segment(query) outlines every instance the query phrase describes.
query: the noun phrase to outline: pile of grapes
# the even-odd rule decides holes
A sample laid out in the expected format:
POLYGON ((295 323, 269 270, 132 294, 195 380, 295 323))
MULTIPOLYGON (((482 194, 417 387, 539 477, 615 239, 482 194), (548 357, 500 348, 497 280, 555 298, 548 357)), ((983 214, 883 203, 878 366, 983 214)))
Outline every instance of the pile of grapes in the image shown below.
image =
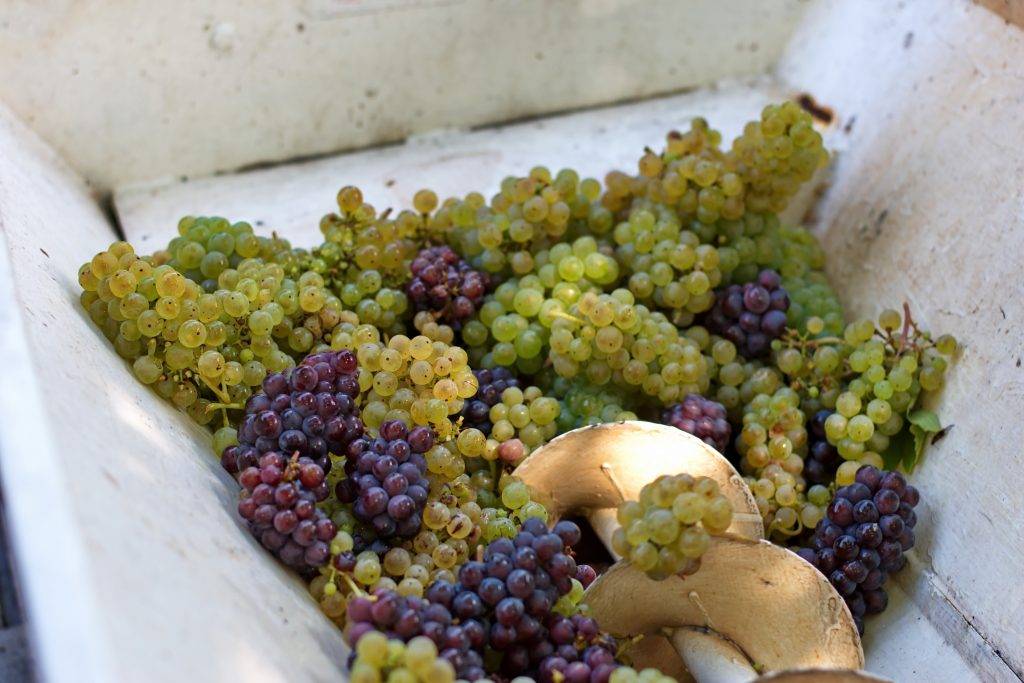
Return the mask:
MULTIPOLYGON (((239 515, 260 543, 309 582, 310 593, 355 648, 347 666, 354 681, 450 681, 457 678, 586 682, 660 680, 658 671, 635 672, 580 602, 596 571, 575 557, 580 528, 553 519, 514 472, 516 465, 558 434, 582 426, 634 418, 661 422, 695 434, 733 461, 751 487, 770 539, 799 551, 831 579, 863 629, 863 616, 885 609, 884 582, 913 544, 918 493, 896 469, 909 472, 939 426, 937 416, 920 408, 925 396, 940 389, 957 342, 922 330, 907 307, 881 310, 876 319, 848 320, 824 273, 824 253, 809 230, 783 223, 778 216, 803 183, 828 161, 821 137, 799 105, 769 105, 728 148, 702 118, 669 136, 662 152, 644 151, 635 173, 610 172, 602 182, 567 169, 532 168, 526 176, 506 178, 492 197, 476 192, 443 200, 422 189, 402 211, 373 208, 351 185, 338 192, 336 210, 321 219, 322 243, 307 249, 225 218, 186 216, 166 249, 144 256, 118 241, 80 268, 81 305, 142 382, 212 432, 213 449, 240 486, 239 515)), ((620 511, 614 549, 657 578, 697 571, 709 535, 728 527, 732 512, 712 481, 680 474, 653 484, 620 511)))

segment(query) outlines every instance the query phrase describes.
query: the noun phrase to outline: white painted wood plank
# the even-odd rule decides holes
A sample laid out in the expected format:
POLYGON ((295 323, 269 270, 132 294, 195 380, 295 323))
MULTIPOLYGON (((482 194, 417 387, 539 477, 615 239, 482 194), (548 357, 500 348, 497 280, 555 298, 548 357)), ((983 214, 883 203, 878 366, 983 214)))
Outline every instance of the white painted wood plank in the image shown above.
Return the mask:
MULTIPOLYGON (((834 107, 841 119, 836 145, 841 147, 828 193, 817 211, 833 278, 846 304, 856 314, 876 314, 883 305, 907 301, 927 328, 952 333, 965 344, 965 352, 949 373, 949 383, 935 407, 954 430, 930 450, 914 478, 923 493, 916 553, 933 589, 908 590, 946 639, 983 677, 1024 676, 1024 593, 1019 586, 1024 544, 1024 473, 1019 448, 1024 439, 1024 280, 1020 277, 1024 244, 1024 163, 1019 146, 1024 137, 1024 32, 967 0, 909 0, 896 4, 837 0, 818 3, 807 15, 777 73, 785 82, 812 91, 818 100, 834 107), (976 632, 974 638, 963 635, 964 623, 976 632), (946 612, 935 607, 943 599, 951 607, 946 612)), ((916 586, 922 577, 900 578, 916 586)))
POLYGON ((462 195, 472 190, 493 194, 504 176, 527 173, 532 166, 545 163, 554 170, 569 165, 585 175, 601 178, 614 168, 633 170, 645 146, 661 148, 668 130, 687 128, 692 117, 703 115, 728 138, 739 133, 745 121, 758 116, 765 104, 785 97, 780 90, 765 78, 754 81, 728 83, 712 89, 469 132, 442 132, 410 140, 402 145, 371 149, 320 160, 242 173, 121 191, 115 195, 115 205, 126 236, 149 251, 176 234, 177 219, 186 214, 214 214, 261 223, 264 230, 275 229, 295 244, 313 246, 320 243, 319 218, 336 208, 335 199, 338 188, 349 183, 359 185, 368 201, 379 207, 409 208, 414 192, 428 185, 441 196, 462 195))
POLYGON ((277 564, 243 528, 235 511, 237 487, 211 454, 208 435, 138 382, 78 305, 77 266, 113 239, 112 229, 83 184, 30 133, 0 108, 0 365, 0 462, 17 566, 26 597, 27 620, 41 678, 55 683, 125 681, 338 680, 346 652, 339 630, 324 618, 299 581, 277 564))
POLYGON ((441 126, 472 126, 670 92, 727 78, 765 72, 775 61, 806 4, 801 0, 527 0, 270 0, 252 4, 227 0, 183 0, 142 3, 125 0, 29 2, 0 2, 0 98, 62 153, 82 175, 103 190, 142 180, 203 175, 253 164, 390 142, 441 126))

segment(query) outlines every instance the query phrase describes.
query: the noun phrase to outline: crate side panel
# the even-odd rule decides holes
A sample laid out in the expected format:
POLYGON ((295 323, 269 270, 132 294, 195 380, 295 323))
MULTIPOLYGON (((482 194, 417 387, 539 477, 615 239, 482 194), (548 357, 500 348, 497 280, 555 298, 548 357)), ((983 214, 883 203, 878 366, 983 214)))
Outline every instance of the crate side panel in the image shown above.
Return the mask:
MULTIPOLYGON (((209 436, 135 380, 128 365, 119 359, 78 303, 77 268, 111 241, 110 229, 99 210, 71 174, 22 138, 32 134, 0 116, 0 212, 13 290, 4 292, 4 314, 16 307, 24 326, 31 370, 41 394, 41 425, 7 423, 6 430, 45 429, 45 454, 58 464, 53 480, 36 479, 4 493, 8 500, 22 496, 59 499, 70 506, 73 531, 83 545, 90 582, 85 595, 66 598, 100 605, 90 617, 100 630, 74 644, 84 648, 95 642, 111 651, 117 673, 108 680, 203 681, 246 679, 275 681, 337 678, 346 653, 339 631, 322 616, 300 582, 277 565, 245 531, 235 511, 237 486, 212 456, 209 436)), ((60 582, 33 585, 47 575, 44 567, 22 566, 22 580, 36 589, 60 592, 60 582)), ((37 548, 61 537, 47 536, 45 520, 32 529, 37 548)), ((28 619, 59 619, 62 614, 32 614, 28 619)), ((34 456, 32 452, 4 453, 4 459, 34 456)), ((61 562, 54 549, 48 561, 61 562)), ((44 673, 52 662, 41 661, 44 673)))
POLYGON ((979 6, 966 2, 907 1, 896 6, 849 1, 819 3, 807 16, 778 72, 784 81, 807 89, 841 117, 832 144, 838 148, 831 188, 816 213, 830 262, 830 274, 853 313, 875 315, 882 306, 907 302, 925 328, 954 334, 965 346, 934 409, 953 430, 930 449, 914 478, 924 492, 916 551, 924 576, 900 577, 909 587, 923 580, 934 582, 933 590, 908 590, 927 612, 945 600, 953 611, 931 617, 954 646, 990 679, 1024 674, 1024 592, 1020 591, 1019 570, 1024 562, 1024 526, 1019 524, 1024 476, 1018 445, 1024 440, 1024 338, 1021 333, 1024 322, 1024 163, 1019 144, 1024 138, 1024 33, 979 6), (963 623, 973 626, 974 637, 963 637, 963 623))
POLYGON ((767 78, 750 81, 730 83, 685 94, 474 131, 420 136, 402 145, 366 150, 306 163, 122 191, 115 194, 115 205, 127 238, 148 252, 167 243, 181 215, 221 215, 233 220, 249 220, 262 232, 276 231, 296 245, 311 247, 322 241, 318 226, 321 216, 337 209, 335 199, 338 188, 349 183, 360 186, 367 201, 380 209, 392 206, 396 211, 411 207, 414 192, 428 186, 442 198, 477 191, 491 197, 505 176, 526 174, 535 164, 548 165, 552 171, 570 166, 582 175, 602 179, 611 168, 634 171, 645 146, 662 148, 668 130, 687 129, 692 116, 703 116, 727 138, 738 134, 747 120, 757 117, 766 103, 782 99, 785 95, 767 78))
POLYGON ((145 179, 196 175, 399 140, 411 134, 442 127, 466 127, 671 92, 727 77, 761 73, 774 63, 805 4, 799 0, 657 1, 605 0, 276 0, 255 6, 230 0, 182 0, 171 4, 123 1, 34 3, 21 0, 0 5, 0 97, 102 190, 145 179))

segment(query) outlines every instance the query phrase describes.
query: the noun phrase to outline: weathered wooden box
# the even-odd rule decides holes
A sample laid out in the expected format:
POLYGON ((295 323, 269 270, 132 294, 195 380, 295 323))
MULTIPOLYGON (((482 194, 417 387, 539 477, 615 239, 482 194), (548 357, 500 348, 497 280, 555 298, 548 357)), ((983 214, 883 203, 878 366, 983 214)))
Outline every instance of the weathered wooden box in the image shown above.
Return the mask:
POLYGON ((447 192, 494 189, 501 177, 539 163, 574 166, 591 175, 632 164, 640 150, 700 113, 729 136, 768 101, 805 93, 832 113, 826 141, 835 154, 831 171, 792 213, 815 225, 829 253, 831 273, 852 312, 875 313, 882 304, 907 300, 928 326, 955 334, 965 348, 936 409, 955 426, 929 453, 914 479, 925 494, 913 564, 899 577, 889 611, 871 623, 864 644, 870 671, 902 681, 1014 681, 1024 676, 1024 523, 1024 367, 1024 34, 1019 0, 724 1, 532 0, 290 0, 251 5, 224 0, 157 3, 98 1, 0 5, 0 465, 6 510, 36 671, 46 681, 339 680, 346 647, 298 582, 261 551, 236 520, 233 483, 209 454, 208 437, 137 382, 77 304, 76 268, 119 234, 147 249, 168 239, 180 214, 213 212, 257 222, 309 244, 339 185, 358 183, 375 205, 406 205, 422 184, 447 192))

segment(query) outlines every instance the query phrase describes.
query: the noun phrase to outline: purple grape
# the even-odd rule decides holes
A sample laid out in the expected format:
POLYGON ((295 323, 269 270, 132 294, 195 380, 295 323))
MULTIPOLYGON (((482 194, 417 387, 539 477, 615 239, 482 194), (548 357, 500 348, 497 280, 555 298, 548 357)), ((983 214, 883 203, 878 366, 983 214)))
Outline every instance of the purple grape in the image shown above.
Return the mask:
MULTIPOLYGON (((879 613, 885 609, 888 599, 883 587, 889 573, 899 571, 908 562, 903 553, 913 547, 915 540, 912 527, 917 523, 913 508, 921 499, 917 489, 907 484, 904 476, 897 472, 886 472, 872 466, 864 466, 857 471, 854 483, 838 489, 824 519, 817 526, 812 541, 812 547, 798 552, 827 576, 847 602, 859 630, 863 633, 864 616, 879 613)), ((825 414, 818 414, 807 427, 812 440, 823 434, 825 414)))
POLYGON ((473 269, 448 246, 436 246, 422 249, 410 265, 412 277, 406 286, 406 293, 415 311, 430 311, 436 319, 457 329, 461 328, 462 324, 474 315, 491 285, 491 279, 487 274, 473 269))
MULTIPOLYGON (((601 633, 595 620, 577 615, 569 618, 552 613, 552 606, 572 589, 571 576, 578 576, 585 565, 577 565, 571 550, 582 534, 572 522, 560 522, 551 533, 536 520, 512 539, 500 538, 484 547, 483 561, 469 560, 458 570, 458 583, 436 581, 426 588, 423 598, 405 598, 393 591, 377 590, 372 600, 356 597, 350 603, 346 633, 351 646, 370 629, 382 630, 386 635, 407 641, 421 634, 431 639, 461 679, 474 680, 493 675, 505 679, 528 675, 536 680, 593 680, 605 683, 617 666, 613 638, 601 633)), ((335 566, 341 571, 351 571, 355 563, 355 555, 351 551, 334 558, 335 566)), ((376 540, 366 547, 382 552, 389 546, 376 540)), ((321 552, 316 540, 306 554, 321 552)))
POLYGON ((727 420, 725 406, 696 394, 688 394, 681 403, 675 404, 662 413, 662 423, 669 425, 696 436, 723 454, 728 447, 732 432, 730 424, 727 420))
POLYGON ((749 282, 742 285, 735 284, 716 291, 716 300, 710 311, 703 316, 703 322, 710 331, 720 335, 733 342, 742 356, 749 359, 765 356, 769 353, 771 341, 781 336, 787 325, 786 313, 790 304, 788 293, 781 287, 781 278, 777 272, 765 269, 757 277, 755 282, 749 282))
POLYGON ((808 454, 804 462, 804 477, 813 484, 828 485, 833 481, 836 471, 843 460, 839 457, 837 449, 827 441, 824 426, 826 420, 832 413, 828 410, 820 410, 812 417, 807 426, 808 438, 808 454))

